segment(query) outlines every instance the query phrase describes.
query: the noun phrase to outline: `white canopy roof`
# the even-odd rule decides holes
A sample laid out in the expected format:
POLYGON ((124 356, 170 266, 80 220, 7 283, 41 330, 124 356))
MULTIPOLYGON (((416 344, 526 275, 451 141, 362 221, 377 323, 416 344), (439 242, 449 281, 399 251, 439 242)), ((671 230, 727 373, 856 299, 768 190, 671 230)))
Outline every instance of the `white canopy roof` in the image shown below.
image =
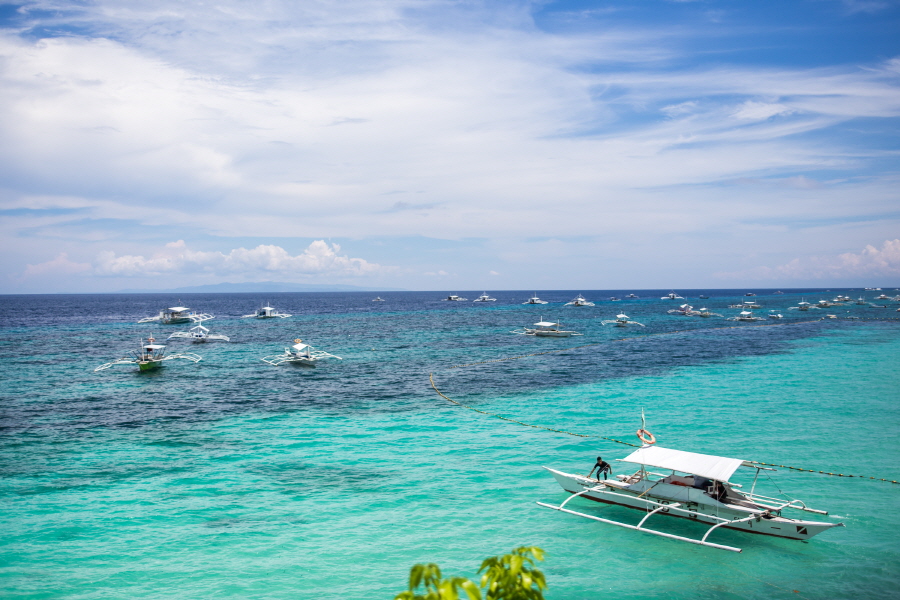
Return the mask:
POLYGON ((166 347, 165 345, 153 344, 148 344, 144 346, 145 349, 150 350, 156 350, 161 349, 166 347))
POLYGON ((169 311, 176 312, 181 312, 189 310, 189 308, 185 307, 178 306, 176 307, 172 307, 168 309, 169 311))
POLYGON ((728 481, 731 476, 743 463, 742 459, 728 458, 676 450, 654 446, 645 446, 626 457, 622 461, 665 469, 673 470, 700 476, 719 481, 728 481))
POLYGON ((297 343, 292 346, 295 350, 300 351, 310 346, 304 343, 297 343))
POLYGON ((551 322, 541 321, 534 324, 534 325, 538 327, 547 327, 556 326, 559 324, 555 322, 551 322))

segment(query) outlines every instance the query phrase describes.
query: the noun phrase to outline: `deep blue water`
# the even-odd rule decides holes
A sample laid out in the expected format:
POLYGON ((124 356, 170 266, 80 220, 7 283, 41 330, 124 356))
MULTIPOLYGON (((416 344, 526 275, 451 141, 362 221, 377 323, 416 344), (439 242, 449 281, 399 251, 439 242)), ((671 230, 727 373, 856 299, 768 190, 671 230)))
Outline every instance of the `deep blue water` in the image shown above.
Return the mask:
MULTIPOLYGON (((385 292, 378 304, 369 293, 0 296, 1 347, 5 365, 0 403, 0 479, 2 596, 27 598, 390 597, 403 589, 413 562, 438 561, 449 573, 470 575, 482 558, 526 543, 547 548, 548 598, 641 597, 728 598, 815 597, 893 597, 900 555, 899 527, 892 522, 900 485, 782 471, 773 476, 776 484, 848 523, 805 544, 722 531, 719 541, 746 549, 736 556, 588 522, 537 508, 534 500, 559 500, 562 492, 540 466, 587 470, 598 452, 621 458, 630 448, 517 426, 453 406, 434 394, 428 374, 446 395, 480 409, 545 426, 633 441, 642 407, 662 446, 900 480, 897 442, 900 348, 896 307, 844 306, 806 313, 786 310, 804 298, 811 303, 846 291, 757 291, 761 317, 777 308, 786 318, 752 324, 665 314, 683 302, 659 300, 669 290, 639 291, 640 299, 606 302, 631 290, 583 292, 597 307, 564 307, 578 291, 537 292, 549 305, 522 306, 532 292, 495 292, 496 304, 442 302, 445 292, 385 292), (122 356, 151 333, 161 340, 186 325, 136 324, 137 320, 179 303, 217 316, 204 324, 233 341, 195 345, 173 340, 169 351, 188 350, 204 356, 199 364, 178 361, 150 374, 119 366, 94 374, 94 367, 122 356), (344 358, 311 368, 265 365, 258 358, 279 352, 297 338, 344 358), (566 339, 538 339, 509 333, 543 316, 585 335, 566 339), (294 316, 288 319, 238 319, 265 301, 294 316), (622 311, 647 327, 613 328, 599 323, 622 311)), ((729 303, 746 299, 738 291, 679 291, 692 303, 731 317, 729 303)), ((583 506, 579 509, 633 519, 621 509, 583 506)), ((695 535, 691 524, 661 523, 672 531, 695 535)), ((458 292, 473 300, 481 292, 458 292)))

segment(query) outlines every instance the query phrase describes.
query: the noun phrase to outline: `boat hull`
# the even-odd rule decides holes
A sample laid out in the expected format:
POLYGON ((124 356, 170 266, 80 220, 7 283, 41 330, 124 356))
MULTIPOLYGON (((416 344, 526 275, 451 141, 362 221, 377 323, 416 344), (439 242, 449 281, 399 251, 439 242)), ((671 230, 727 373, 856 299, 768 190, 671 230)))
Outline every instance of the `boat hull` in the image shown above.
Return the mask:
MULTIPOLYGON (((576 475, 564 473, 547 468, 564 490, 572 494, 582 492, 587 488, 605 485, 601 490, 582 493, 580 497, 597 502, 622 506, 647 512, 649 504, 642 499, 666 505, 678 503, 680 507, 661 510, 657 515, 675 517, 714 525, 723 522, 708 515, 715 515, 728 521, 747 518, 755 512, 748 509, 734 509, 711 498, 701 490, 688 487, 644 481, 629 485, 616 481, 597 481, 576 475)), ((806 540, 826 530, 842 524, 800 520, 774 516, 770 518, 763 517, 738 523, 726 523, 722 528, 797 540, 806 540)))
POLYGON ((162 361, 141 361, 137 363, 140 371, 142 372, 155 370, 160 368, 164 365, 162 361))

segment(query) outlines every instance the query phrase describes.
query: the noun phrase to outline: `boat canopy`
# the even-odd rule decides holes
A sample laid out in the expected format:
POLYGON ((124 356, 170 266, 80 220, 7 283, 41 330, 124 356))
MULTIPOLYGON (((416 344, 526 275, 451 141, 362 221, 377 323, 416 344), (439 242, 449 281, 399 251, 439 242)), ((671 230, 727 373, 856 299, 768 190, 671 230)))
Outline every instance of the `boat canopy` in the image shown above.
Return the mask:
POLYGON ((177 306, 179 307, 172 307, 168 309, 169 311, 174 312, 183 312, 189 310, 189 308, 185 307, 177 306))
POLYGON ((148 344, 143 347, 147 350, 156 350, 161 349, 167 347, 164 345, 152 344, 148 344))
POLYGON ((305 348, 309 347, 307 344, 303 343, 297 343, 292 346, 295 350, 300 351, 304 350, 305 348))
POLYGON ((549 322, 541 321, 534 324, 534 325, 538 327, 545 327, 558 326, 558 322, 549 322))
POLYGON ((654 446, 645 446, 626 457, 621 461, 665 469, 669 469, 700 476, 719 481, 728 481, 732 474, 745 462, 741 459, 728 458, 676 450, 654 446))

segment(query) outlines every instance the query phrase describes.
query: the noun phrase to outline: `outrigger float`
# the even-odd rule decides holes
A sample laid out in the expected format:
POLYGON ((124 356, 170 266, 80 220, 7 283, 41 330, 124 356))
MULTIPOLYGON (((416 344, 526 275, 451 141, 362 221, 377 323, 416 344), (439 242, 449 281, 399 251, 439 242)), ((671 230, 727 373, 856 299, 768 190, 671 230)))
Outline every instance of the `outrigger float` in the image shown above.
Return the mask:
POLYGON ((829 513, 807 507, 801 500, 786 500, 755 494, 755 487, 761 470, 772 471, 776 470, 743 460, 682 451, 655 446, 655 436, 640 428, 637 435, 645 445, 619 461, 640 466, 632 475, 617 475, 615 480, 601 480, 563 472, 546 467, 563 489, 573 495, 559 505, 536 502, 540 506, 608 524, 694 544, 741 553, 741 548, 706 541, 717 528, 724 528, 797 540, 806 540, 826 530, 844 524, 795 519, 782 516, 783 511, 791 509, 825 515, 829 513), (646 513, 636 526, 569 509, 565 506, 576 497, 640 510, 646 513), (678 517, 712 525, 699 540, 648 528, 644 524, 655 515, 678 517), (738 490, 739 485, 728 481, 740 466, 757 469, 749 494, 738 490), (671 472, 665 473, 649 471, 648 466, 671 472))
POLYGON ((138 365, 140 372, 153 370, 162 366, 165 361, 177 359, 182 359, 197 363, 203 359, 198 355, 193 353, 180 353, 166 355, 165 350, 166 346, 161 344, 156 344, 154 337, 149 337, 146 344, 142 342, 139 351, 131 351, 131 356, 121 358, 115 361, 103 364, 94 369, 95 373, 117 365, 138 365))
POLYGON ((177 324, 193 322, 198 324, 214 318, 213 315, 206 313, 197 313, 193 312, 188 307, 178 306, 168 308, 161 311, 158 315, 151 317, 147 317, 139 320, 138 323, 146 323, 158 321, 163 324, 177 324))
POLYGON ((321 350, 316 350, 298 338, 294 340, 294 345, 289 348, 285 348, 283 354, 268 356, 261 358, 262 361, 274 366, 278 366, 282 364, 287 363, 311 366, 315 366, 317 361, 324 359, 331 358, 342 360, 342 358, 321 350))
POLYGON ((208 341, 230 341, 230 337, 220 334, 211 334, 209 329, 201 325, 197 325, 187 331, 176 332, 170 335, 166 340, 177 339, 188 339, 195 343, 204 343, 208 341))

